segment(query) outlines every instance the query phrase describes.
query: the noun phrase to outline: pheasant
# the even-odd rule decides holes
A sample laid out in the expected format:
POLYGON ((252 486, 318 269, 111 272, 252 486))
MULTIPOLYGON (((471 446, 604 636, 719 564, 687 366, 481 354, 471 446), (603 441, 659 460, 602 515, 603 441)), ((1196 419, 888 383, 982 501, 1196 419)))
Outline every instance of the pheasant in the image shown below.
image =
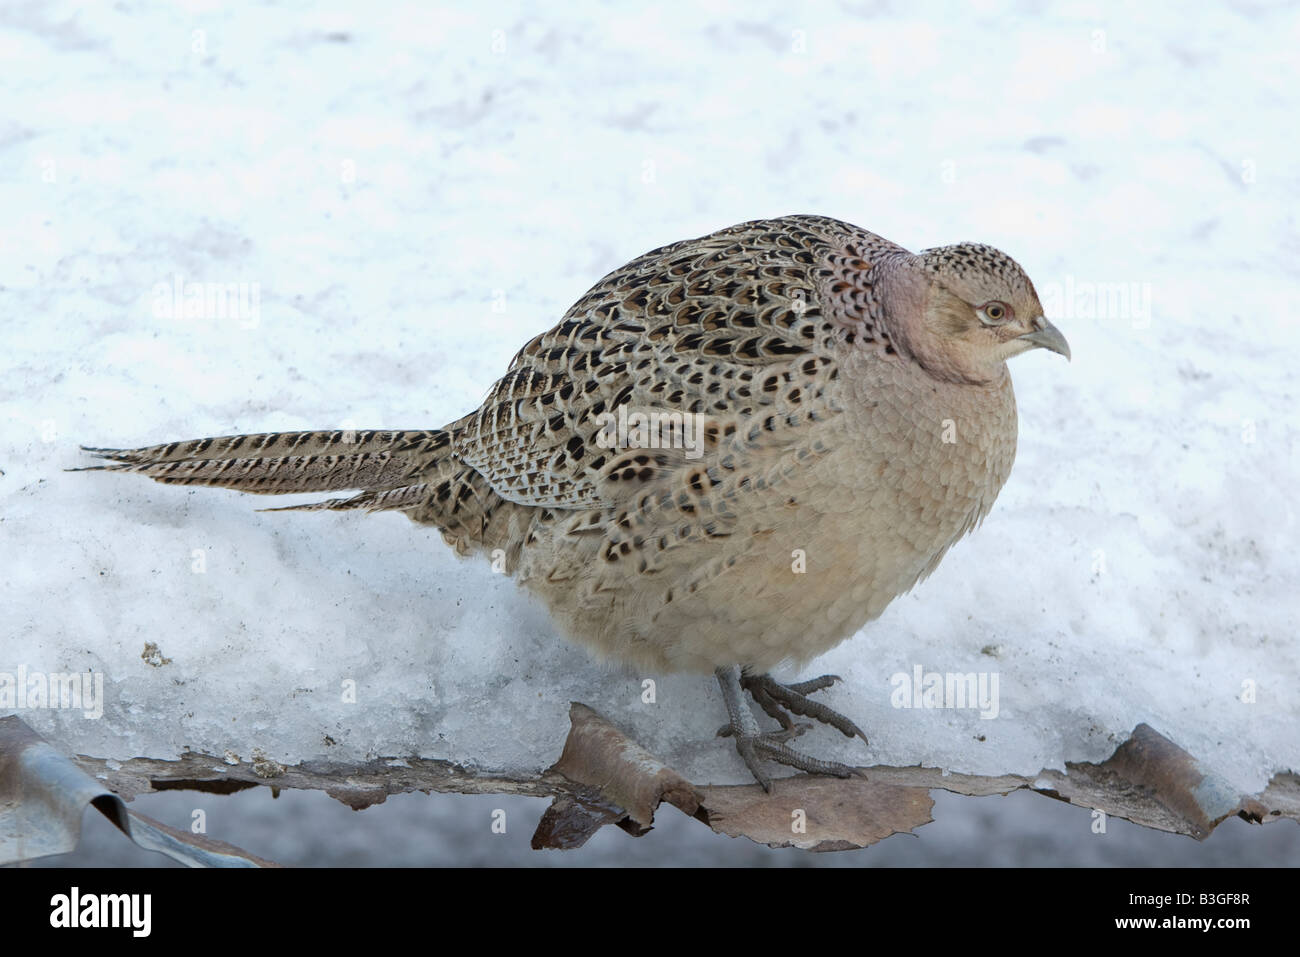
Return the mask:
POLYGON ((756 780, 770 790, 764 760, 814 773, 849 775, 853 769, 797 751, 787 742, 806 727, 791 716, 805 716, 867 740, 855 723, 808 696, 838 680, 834 675, 784 686, 767 673, 783 662, 803 664, 855 633, 935 568, 949 548, 984 519, 1009 475, 1016 450, 1017 414, 1006 359, 1036 347, 1070 356, 1066 339, 1045 317, 1033 285, 1016 261, 986 244, 966 243, 912 252, 854 225, 821 216, 794 215, 742 224, 653 250, 605 276, 570 308, 558 325, 525 344, 479 408, 441 428, 403 431, 357 430, 233 435, 129 449, 86 449, 110 462, 92 468, 139 473, 166 484, 215 486, 262 494, 352 490, 357 494, 289 508, 293 510, 396 510, 437 529, 457 553, 489 555, 545 603, 562 632, 600 654, 649 671, 713 672, 723 691, 730 737, 756 780), (745 691, 781 728, 764 732, 743 697, 745 691))

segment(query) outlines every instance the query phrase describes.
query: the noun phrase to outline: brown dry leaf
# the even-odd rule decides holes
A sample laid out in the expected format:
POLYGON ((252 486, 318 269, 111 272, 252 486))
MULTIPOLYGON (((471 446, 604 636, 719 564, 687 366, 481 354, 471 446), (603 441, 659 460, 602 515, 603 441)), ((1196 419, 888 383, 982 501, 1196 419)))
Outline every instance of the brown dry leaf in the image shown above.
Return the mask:
POLYGON ((560 759, 546 774, 557 774, 578 787, 556 798, 544 815, 532 840, 533 848, 570 848, 580 846, 602 825, 613 822, 638 837, 652 828, 654 811, 665 800, 692 816, 697 812, 700 796, 689 782, 646 751, 588 706, 572 701, 570 710, 571 728, 560 759))
POLYGON ((1043 793, 1153 828, 1180 833, 1203 841, 1221 821, 1234 814, 1259 824, 1271 811, 1258 800, 1240 792, 1218 775, 1201 765, 1194 757, 1145 723, 1138 725, 1128 740, 1103 764, 1067 764, 1067 774, 1045 771, 1030 786, 1043 793))
POLYGON ((742 836, 773 847, 795 847, 816 851, 827 851, 863 848, 895 833, 908 832, 932 820, 933 801, 926 787, 907 787, 865 779, 801 775, 776 781, 772 793, 765 793, 759 785, 707 787, 698 816, 715 831, 733 837, 742 836))

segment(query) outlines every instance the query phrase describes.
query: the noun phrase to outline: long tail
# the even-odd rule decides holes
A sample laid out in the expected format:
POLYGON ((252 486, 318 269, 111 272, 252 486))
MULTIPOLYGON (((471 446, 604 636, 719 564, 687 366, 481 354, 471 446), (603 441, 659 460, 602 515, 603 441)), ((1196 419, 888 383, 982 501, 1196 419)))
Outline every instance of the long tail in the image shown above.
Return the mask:
POLYGON ((130 449, 82 448, 111 462, 73 471, 98 470, 141 473, 161 483, 223 487, 256 494, 282 494, 350 489, 361 490, 359 495, 291 507, 287 510, 354 509, 379 510, 415 508, 428 497, 428 479, 444 469, 452 435, 444 430, 383 431, 363 430, 337 430, 222 436, 130 449))

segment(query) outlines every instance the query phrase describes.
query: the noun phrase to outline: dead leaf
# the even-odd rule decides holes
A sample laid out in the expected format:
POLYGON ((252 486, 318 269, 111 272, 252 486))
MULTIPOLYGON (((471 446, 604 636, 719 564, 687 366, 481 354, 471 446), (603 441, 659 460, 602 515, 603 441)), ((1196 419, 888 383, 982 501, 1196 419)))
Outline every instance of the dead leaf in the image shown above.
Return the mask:
POLYGON ((704 787, 704 800, 697 816, 717 832, 733 837, 742 836, 773 847, 796 847, 816 851, 831 851, 866 847, 896 833, 909 832, 932 820, 933 801, 926 787, 905 787, 863 779, 803 775, 780 779, 770 794, 757 785, 704 787))
POLYGON ((653 826, 654 811, 664 800, 693 816, 699 807, 699 794, 687 780, 646 751, 588 706, 572 701, 570 711, 571 728, 559 760, 546 774, 556 774, 579 787, 557 797, 544 815, 532 840, 533 848, 579 847, 602 825, 613 822, 638 837, 653 826))

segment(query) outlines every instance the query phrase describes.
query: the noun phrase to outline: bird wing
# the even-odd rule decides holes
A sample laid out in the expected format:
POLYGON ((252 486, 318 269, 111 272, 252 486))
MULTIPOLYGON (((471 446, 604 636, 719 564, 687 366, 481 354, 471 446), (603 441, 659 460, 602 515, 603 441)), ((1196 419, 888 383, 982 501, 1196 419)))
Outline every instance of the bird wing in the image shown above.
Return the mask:
POLYGON ((619 411, 689 416, 678 435, 684 445, 698 431, 697 447, 712 454, 703 463, 725 462, 727 450, 748 443, 781 444, 810 419, 838 414, 824 399, 838 374, 834 348, 847 329, 824 312, 822 289, 834 279, 833 259, 849 259, 865 276, 864 248, 898 247, 845 223, 816 216, 793 216, 744 223, 651 251, 604 277, 567 312, 560 324, 524 345, 478 411, 457 424, 456 455, 480 472, 499 496, 514 503, 558 509, 593 508, 625 502, 668 475, 679 474, 688 482, 708 484, 710 471, 689 448, 610 447, 619 411))

